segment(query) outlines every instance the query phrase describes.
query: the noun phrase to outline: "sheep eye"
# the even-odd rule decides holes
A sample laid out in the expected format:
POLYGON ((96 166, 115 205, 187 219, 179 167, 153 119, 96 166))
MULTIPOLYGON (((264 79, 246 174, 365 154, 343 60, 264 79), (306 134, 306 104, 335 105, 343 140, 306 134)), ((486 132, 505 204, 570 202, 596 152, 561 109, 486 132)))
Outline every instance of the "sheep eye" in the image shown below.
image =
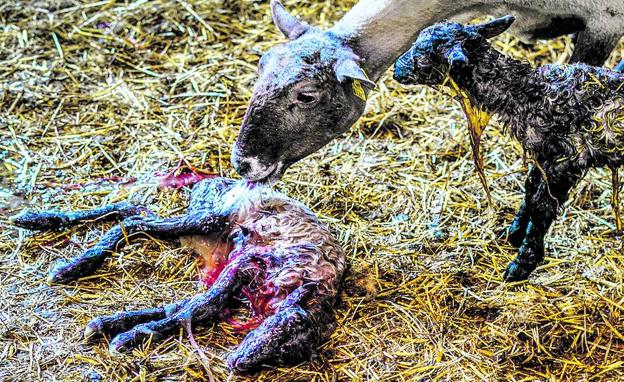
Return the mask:
POLYGON ((314 95, 312 95, 304 93, 298 93, 297 96, 297 100, 299 103, 308 104, 314 103, 317 99, 314 95))

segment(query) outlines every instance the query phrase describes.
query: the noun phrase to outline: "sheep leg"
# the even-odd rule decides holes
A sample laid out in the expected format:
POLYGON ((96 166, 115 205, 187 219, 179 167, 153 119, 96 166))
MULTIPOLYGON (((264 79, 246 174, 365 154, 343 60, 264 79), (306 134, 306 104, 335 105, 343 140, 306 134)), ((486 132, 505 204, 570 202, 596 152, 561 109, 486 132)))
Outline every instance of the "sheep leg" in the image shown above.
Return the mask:
POLYGON ((100 221, 102 222, 116 219, 120 219, 143 214, 150 216, 154 215, 150 210, 145 207, 131 204, 126 202, 121 202, 89 210, 64 212, 56 211, 32 212, 24 212, 12 218, 12 223, 19 227, 31 230, 54 230, 67 228, 86 221, 100 221))
POLYGON ((545 172, 546 179, 542 179, 534 195, 529 199, 528 208, 531 219, 527 229, 526 236, 516 258, 509 264, 503 276, 505 281, 518 281, 527 279, 530 274, 544 260, 544 238, 549 228, 557 216, 558 210, 565 202, 572 187, 578 183, 584 174, 584 170, 577 165, 573 160, 566 160, 559 163, 555 161, 542 165, 545 172))
MULTIPOLYGON (((111 353, 129 350, 147 341, 160 341, 166 336, 173 333, 183 324, 195 325, 208 323, 217 319, 227 306, 227 302, 235 291, 251 276, 244 271, 248 269, 249 256, 241 256, 235 261, 227 265, 213 285, 204 293, 193 297, 185 301, 176 309, 174 313, 160 319, 135 326, 131 329, 116 335, 110 343, 109 349, 111 353)), ((159 318, 163 315, 161 310, 159 318)))
POLYGON ((92 319, 87 325, 85 329, 84 336, 85 340, 91 340, 107 336, 115 336, 120 333, 127 331, 139 324, 161 319, 165 318, 172 315, 188 302, 188 299, 160 307, 121 312, 108 316, 102 316, 92 319))
POLYGON ((604 25, 587 25, 585 29, 577 33, 574 39, 574 50, 569 62, 581 62, 595 66, 603 66, 605 62, 608 58, 611 52, 616 46, 621 35, 621 31, 615 32, 605 31, 604 25))
POLYGON ((72 281, 78 278, 92 274, 103 262, 110 255, 117 249, 118 245, 122 245, 129 241, 130 234, 143 233, 162 238, 176 238, 182 235, 209 233, 220 231, 225 228, 226 220, 220 217, 208 216, 183 216, 164 219, 150 217, 134 216, 123 220, 121 224, 111 227, 96 244, 81 255, 72 259, 58 263, 49 273, 48 282, 65 283, 72 281))
POLYGON ((293 291, 283 303, 275 314, 265 319, 260 326, 248 334, 238 346, 227 358, 227 363, 230 369, 238 373, 247 373, 255 371, 264 365, 278 366, 283 365, 291 365, 310 358, 311 354, 319 347, 323 339, 324 329, 330 326, 333 321, 332 305, 323 305, 316 300, 308 301, 319 295, 316 283, 308 283, 293 291))
POLYGON ((528 226, 530 222, 530 212, 527 207, 527 204, 531 199, 536 191, 542 176, 539 170, 535 166, 531 168, 525 182, 525 198, 512 222, 506 230, 501 234, 501 238, 505 239, 512 245, 517 248, 521 246, 526 234, 528 226))

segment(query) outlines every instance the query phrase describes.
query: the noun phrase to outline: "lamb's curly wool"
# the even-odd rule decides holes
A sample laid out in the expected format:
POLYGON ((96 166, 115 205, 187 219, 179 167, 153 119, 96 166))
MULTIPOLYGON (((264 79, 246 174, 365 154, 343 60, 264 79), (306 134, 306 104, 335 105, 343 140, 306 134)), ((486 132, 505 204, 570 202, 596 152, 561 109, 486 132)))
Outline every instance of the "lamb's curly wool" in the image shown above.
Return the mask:
POLYGON ((481 25, 469 26, 448 22, 440 23, 424 30, 412 48, 399 59, 395 66, 395 79, 404 84, 423 84, 434 86, 443 84, 448 74, 462 90, 466 92, 473 103, 491 113, 498 114, 501 121, 520 142, 535 161, 526 182, 525 200, 508 231, 508 238, 512 244, 520 247, 518 256, 508 267, 504 277, 509 280, 525 279, 544 258, 544 235, 556 217, 559 207, 566 201, 569 191, 584 175, 589 168, 607 166, 614 171, 624 163, 624 74, 612 70, 580 64, 568 65, 546 65, 535 69, 529 65, 506 57, 492 48, 486 39, 501 33, 511 25, 514 17, 508 16, 481 25))
POLYGON ((620 166, 624 152, 624 119, 622 113, 624 106, 624 74, 583 64, 565 65, 546 65, 535 70, 527 64, 511 60, 491 48, 475 50, 471 56, 471 61, 477 62, 472 71, 463 71, 455 79, 459 86, 466 90, 475 102, 490 112, 498 114, 502 123, 510 128, 515 137, 521 141, 524 148, 538 161, 547 160, 553 157, 574 157, 582 167, 607 166, 620 166))

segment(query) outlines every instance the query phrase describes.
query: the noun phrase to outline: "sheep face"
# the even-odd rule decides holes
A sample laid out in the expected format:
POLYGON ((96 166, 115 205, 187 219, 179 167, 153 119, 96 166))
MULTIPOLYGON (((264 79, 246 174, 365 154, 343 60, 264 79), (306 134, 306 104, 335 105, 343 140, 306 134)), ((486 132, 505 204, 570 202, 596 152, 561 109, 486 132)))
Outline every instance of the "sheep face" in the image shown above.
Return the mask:
POLYGON ((349 128, 364 111, 367 90, 375 86, 358 64, 358 58, 347 44, 330 32, 326 32, 302 22, 287 12, 280 3, 274 0, 271 4, 274 22, 290 41, 272 47, 260 60, 258 69, 259 75, 232 154, 232 163, 237 172, 248 180, 266 183, 272 183, 278 180, 289 165, 316 151, 349 128))
POLYGON ((468 67, 470 51, 479 47, 488 38, 494 37, 507 29, 514 21, 513 16, 505 16, 486 23, 470 26, 465 26, 461 24, 452 22, 444 22, 436 24, 423 30, 410 50, 406 52, 396 61, 394 69, 394 79, 402 84, 441 85, 449 74, 458 73, 468 67))
MULTIPOLYGON (((346 58, 332 57, 337 47, 325 51, 327 36, 323 32, 311 30, 294 41, 273 47, 259 60, 259 76, 232 153, 232 164, 239 174, 250 181, 273 183, 280 178, 289 165, 316 151, 349 128, 359 117, 365 108, 365 100, 355 96, 351 87, 352 79, 340 81, 337 75, 346 58)), ((352 68, 358 65, 349 57, 352 68)))

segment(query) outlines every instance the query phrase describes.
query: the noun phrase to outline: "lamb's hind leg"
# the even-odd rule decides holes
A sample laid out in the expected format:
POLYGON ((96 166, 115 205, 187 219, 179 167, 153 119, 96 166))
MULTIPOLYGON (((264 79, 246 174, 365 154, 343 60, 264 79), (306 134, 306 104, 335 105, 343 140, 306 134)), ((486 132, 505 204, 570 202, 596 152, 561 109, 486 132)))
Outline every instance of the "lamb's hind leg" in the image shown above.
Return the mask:
POLYGON ((542 179, 536 191, 528 201, 527 207, 531 218, 524 241, 519 249, 517 257, 509 264, 503 276, 506 281, 517 281, 526 279, 537 266, 544 260, 544 238, 549 228, 557 216, 559 207, 564 204, 572 187, 578 183, 584 174, 584 170, 573 160, 566 160, 558 163, 555 161, 547 163, 542 166, 545 172, 546 180, 542 179))
POLYGON ((174 303, 161 307, 121 312, 108 316, 102 316, 92 319, 87 325, 85 329, 84 336, 85 340, 92 340, 106 336, 111 337, 123 332, 127 331, 140 324, 162 319, 172 315, 188 302, 188 300, 184 300, 179 302, 174 303))
POLYGON ((527 205, 528 202, 536 191, 541 179, 541 172, 534 166, 530 171, 525 182, 525 198, 512 222, 501 235, 501 237, 507 240, 512 245, 517 248, 521 246, 526 234, 528 226, 530 222, 530 214, 527 205))
POLYGON ((326 335, 327 329, 331 327, 334 321, 333 308, 329 302, 331 298, 325 298, 325 304, 321 301, 324 297, 318 294, 316 284, 310 282, 298 288, 284 301, 276 313, 268 318, 257 328, 248 334, 238 346, 227 358, 228 367, 238 373, 246 373, 255 371, 265 365, 275 366, 295 364, 308 359, 318 349, 326 335))
POLYGON ((65 283, 93 273, 103 262, 110 255, 120 246, 126 243, 126 238, 130 238, 132 234, 143 233, 156 237, 172 239, 184 235, 210 233, 223 230, 227 222, 224 217, 204 216, 190 216, 185 215, 177 217, 162 219, 158 218, 137 216, 124 219, 122 223, 111 228, 96 244, 81 255, 67 261, 61 262, 54 267, 49 274, 48 282, 65 283))
POLYGON ((193 297, 176 306, 173 314, 167 314, 167 312, 159 311, 159 319, 138 325, 129 330, 118 334, 110 343, 110 352, 118 352, 128 350, 139 345, 147 340, 158 341, 176 331, 182 323, 188 323, 194 325, 208 323, 217 319, 225 309, 228 301, 232 295, 250 276, 245 271, 249 262, 249 257, 240 257, 227 265, 213 285, 204 293, 193 297))

